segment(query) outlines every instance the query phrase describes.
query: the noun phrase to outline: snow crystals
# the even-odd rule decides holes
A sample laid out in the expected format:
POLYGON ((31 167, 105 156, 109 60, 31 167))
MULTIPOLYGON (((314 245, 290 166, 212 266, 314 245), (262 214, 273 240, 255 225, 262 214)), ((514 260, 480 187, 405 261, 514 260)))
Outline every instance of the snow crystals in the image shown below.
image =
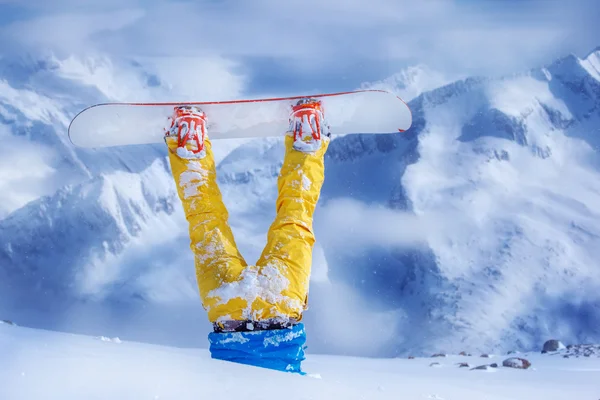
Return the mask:
POLYGON ((245 337, 244 336, 241 332, 229 332, 224 339, 220 339, 219 342, 221 344, 234 343, 238 343, 243 344, 249 341, 249 339, 245 337))
POLYGON ((305 191, 309 191, 310 190, 312 185, 312 181, 305 175, 301 172, 301 177, 302 187, 305 191))
POLYGON ((122 342, 119 337, 112 338, 103 336, 99 336, 97 339, 104 342, 109 342, 119 344, 123 343, 122 342))
POLYGON ((197 153, 195 153, 191 151, 184 147, 178 147, 177 150, 177 155, 182 158, 187 159, 201 159, 205 157, 206 153, 205 149, 197 153))
POLYGON ((252 309, 252 305, 255 300, 260 299, 274 305, 281 303, 285 303, 293 308, 302 309, 301 302, 290 298, 283 295, 282 292, 288 288, 289 280, 282 274, 280 266, 277 266, 271 263, 261 268, 257 266, 249 266, 244 269, 239 280, 232 282, 222 284, 219 288, 213 290, 208 293, 208 298, 219 298, 217 305, 227 304, 232 299, 240 298, 246 301, 247 306, 244 312, 244 317, 248 319, 254 319, 252 309))
POLYGON ((187 170, 182 173, 179 178, 179 184, 182 188, 184 192, 184 198, 188 199, 189 198, 198 195, 200 187, 206 183, 208 178, 208 171, 205 170, 199 162, 195 161, 190 161, 187 166, 187 170))
POLYGON ((284 335, 276 335, 269 337, 264 338, 264 347, 273 346, 278 347, 280 343, 288 342, 302 336, 305 333, 302 331, 294 331, 290 330, 289 332, 284 335))

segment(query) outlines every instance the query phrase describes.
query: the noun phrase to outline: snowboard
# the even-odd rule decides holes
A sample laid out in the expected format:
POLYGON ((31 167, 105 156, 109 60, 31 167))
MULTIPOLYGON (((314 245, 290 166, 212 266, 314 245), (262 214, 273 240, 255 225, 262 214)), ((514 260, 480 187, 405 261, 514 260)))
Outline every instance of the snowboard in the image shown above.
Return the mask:
POLYGON ((402 132, 410 127, 412 120, 410 109, 405 102, 392 93, 380 90, 357 90, 359 91, 278 98, 208 102, 162 103, 108 103, 95 105, 85 109, 75 116, 69 127, 69 138, 74 145, 89 148, 158 143, 163 142, 165 130, 170 124, 169 118, 172 114, 174 107, 184 105, 195 105, 207 114, 207 136, 212 140, 219 139, 250 138, 284 136, 288 130, 291 107, 300 99, 308 97, 320 100, 332 135, 343 134, 386 134, 402 132))

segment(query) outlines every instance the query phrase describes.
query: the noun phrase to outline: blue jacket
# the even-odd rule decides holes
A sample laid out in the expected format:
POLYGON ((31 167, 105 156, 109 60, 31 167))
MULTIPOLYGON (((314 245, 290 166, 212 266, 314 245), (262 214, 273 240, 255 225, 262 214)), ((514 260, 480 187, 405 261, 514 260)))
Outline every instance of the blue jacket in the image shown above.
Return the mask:
POLYGON ((304 325, 300 323, 290 328, 241 332, 209 333, 210 350, 212 358, 287 372, 304 374, 301 370, 301 363, 305 358, 305 349, 306 335, 304 325))

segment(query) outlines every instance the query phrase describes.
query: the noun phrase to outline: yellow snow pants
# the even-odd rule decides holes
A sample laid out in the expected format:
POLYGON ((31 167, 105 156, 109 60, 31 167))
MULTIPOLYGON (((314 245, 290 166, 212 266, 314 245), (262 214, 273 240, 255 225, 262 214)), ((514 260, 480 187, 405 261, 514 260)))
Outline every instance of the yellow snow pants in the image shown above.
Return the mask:
POLYGON ((324 137, 320 150, 312 154, 293 150, 293 138, 286 135, 285 142, 286 153, 278 180, 278 194, 275 219, 268 232, 266 246, 256 265, 248 265, 238 250, 228 220, 228 214, 217 184, 215 166, 210 140, 205 141, 206 156, 201 159, 182 159, 176 153, 176 139, 167 139, 171 168, 189 226, 191 248, 195 257, 195 266, 201 300, 211 322, 216 323, 228 321, 279 321, 300 320, 306 307, 312 258, 312 251, 315 240, 312 225, 314 213, 324 178, 324 155, 330 141, 324 137))

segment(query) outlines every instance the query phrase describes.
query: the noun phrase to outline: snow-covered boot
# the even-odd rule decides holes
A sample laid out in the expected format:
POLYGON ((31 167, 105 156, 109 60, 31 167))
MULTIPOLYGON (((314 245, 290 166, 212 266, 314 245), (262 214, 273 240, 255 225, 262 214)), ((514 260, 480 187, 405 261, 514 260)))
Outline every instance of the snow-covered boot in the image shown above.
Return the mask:
POLYGON ((175 145, 171 142, 177 141, 177 155, 186 159, 197 159, 204 158, 206 154, 204 147, 204 142, 206 138, 206 114, 196 106, 178 106, 174 108, 173 116, 170 119, 171 122, 165 134, 165 140, 168 144, 175 145))
POLYGON ((289 121, 290 121, 289 134, 293 136, 294 140, 293 149, 304 152, 316 152, 321 146, 323 140, 329 140, 330 133, 329 126, 325 120, 323 107, 319 100, 311 98, 303 98, 298 101, 296 105, 292 106, 292 110, 289 121))

